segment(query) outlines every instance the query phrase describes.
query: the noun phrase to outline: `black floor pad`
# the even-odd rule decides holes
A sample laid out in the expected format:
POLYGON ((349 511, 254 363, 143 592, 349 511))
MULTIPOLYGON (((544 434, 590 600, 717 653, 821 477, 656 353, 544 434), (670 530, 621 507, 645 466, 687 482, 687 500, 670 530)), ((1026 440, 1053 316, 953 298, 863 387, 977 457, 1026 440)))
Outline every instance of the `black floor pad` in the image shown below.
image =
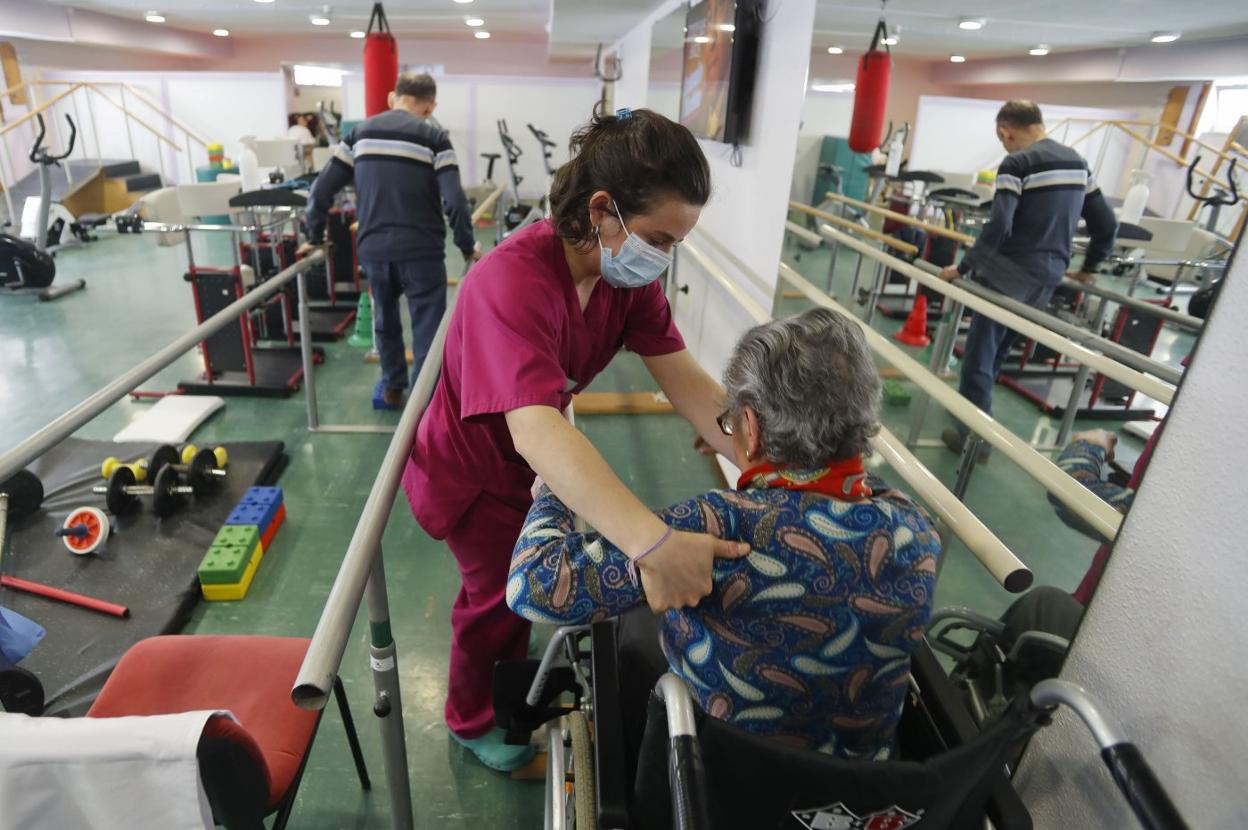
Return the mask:
POLYGON ((121 655, 133 644, 146 637, 180 631, 200 597, 196 573, 199 563, 226 518, 250 485, 275 485, 287 460, 282 442, 246 442, 225 444, 229 454, 228 475, 215 493, 190 499, 180 511, 163 518, 155 517, 150 497, 141 497, 141 507, 125 516, 111 517, 115 530, 104 552, 83 556, 72 555, 54 534, 72 509, 82 506, 104 507, 104 496, 91 493, 92 487, 103 484, 99 466, 108 455, 130 461, 150 456, 156 444, 99 442, 68 438, 29 467, 41 478, 46 493, 42 509, 27 517, 9 522, 9 535, 0 569, 4 574, 128 606, 130 618, 120 619, 7 588, 0 588, 0 604, 37 621, 48 633, 21 665, 39 677, 48 698, 46 714, 82 715, 121 655))

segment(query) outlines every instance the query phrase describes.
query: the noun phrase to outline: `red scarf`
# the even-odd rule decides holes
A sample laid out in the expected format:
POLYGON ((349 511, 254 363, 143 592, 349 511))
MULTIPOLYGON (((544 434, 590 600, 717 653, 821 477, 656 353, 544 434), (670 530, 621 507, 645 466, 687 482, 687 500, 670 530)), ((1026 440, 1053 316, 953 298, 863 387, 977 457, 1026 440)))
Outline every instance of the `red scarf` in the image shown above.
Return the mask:
POLYGON ((738 490, 770 488, 780 488, 803 491, 815 491, 841 500, 856 500, 870 497, 872 492, 865 482, 866 474, 861 455, 844 460, 831 462, 825 467, 809 470, 782 468, 770 463, 763 463, 746 470, 741 476, 737 484, 738 490))

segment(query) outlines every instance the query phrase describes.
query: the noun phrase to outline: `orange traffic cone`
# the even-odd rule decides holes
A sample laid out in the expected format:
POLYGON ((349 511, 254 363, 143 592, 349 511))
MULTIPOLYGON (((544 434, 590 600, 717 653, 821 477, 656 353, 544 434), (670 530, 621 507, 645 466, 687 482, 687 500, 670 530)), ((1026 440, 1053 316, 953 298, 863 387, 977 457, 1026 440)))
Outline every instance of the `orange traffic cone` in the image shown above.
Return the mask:
POLYGON ((894 338, 907 345, 918 347, 927 347, 931 341, 926 332, 927 320, 927 302, 925 294, 919 293, 916 298, 905 324, 902 329, 894 334, 894 338))

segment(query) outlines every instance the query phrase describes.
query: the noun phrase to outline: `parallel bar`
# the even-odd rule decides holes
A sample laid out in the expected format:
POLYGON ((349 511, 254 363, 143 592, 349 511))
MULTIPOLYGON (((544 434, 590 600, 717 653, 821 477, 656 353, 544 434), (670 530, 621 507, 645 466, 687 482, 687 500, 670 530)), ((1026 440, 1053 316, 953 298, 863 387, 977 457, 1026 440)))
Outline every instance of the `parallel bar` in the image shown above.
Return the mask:
POLYGON ((310 266, 324 260, 322 252, 316 252, 282 271, 177 339, 52 421, 12 449, 0 455, 0 480, 5 480, 30 463, 178 358, 249 310, 261 304, 310 266))
POLYGON ((842 217, 803 204, 792 200, 789 204, 790 209, 805 213, 827 223, 843 228, 851 229, 863 236, 882 243, 911 256, 915 256, 920 252, 916 246, 868 227, 863 226, 842 217))
POLYGON ((829 228, 827 234, 843 244, 857 250, 900 273, 916 280, 924 286, 947 296, 1019 333, 1089 366, 1103 374, 1162 403, 1168 404, 1173 400, 1174 388, 1155 378, 1129 368, 1110 358, 1074 342, 952 283, 948 283, 908 263, 884 253, 849 235, 829 228))
MULTIPOLYGON (((882 428, 880 433, 871 440, 872 445, 922 500, 927 503, 969 550, 1006 589, 1015 592, 1023 590, 1032 583, 1032 573, 989 529, 913 456, 891 432, 882 428)), ((683 251, 698 260, 713 279, 738 302, 760 324, 772 318, 760 305, 748 297, 718 268, 713 266, 695 245, 687 242, 682 245, 683 251)), ((799 275, 798 279, 805 285, 794 284, 812 299, 837 310, 859 324, 869 336, 874 332, 799 275)), ((781 277, 793 282, 788 273, 793 270, 781 264, 781 277)), ((1074 488, 1083 489, 1065 474, 1061 474, 1074 488)), ((948 389, 939 379, 928 373, 936 385, 948 389)))
MULTIPOLYGON (((1097 497, 984 412, 973 405, 885 337, 859 321, 871 349, 896 367, 974 432, 1005 454, 1047 490, 1093 527, 1104 539, 1113 539, 1122 521, 1122 514, 1097 497)), ((780 264, 780 277, 804 292, 814 302, 858 320, 789 266, 780 264)), ((981 302, 975 296, 962 292, 970 301, 981 302)))
POLYGON ((826 197, 876 214, 902 223, 918 227, 932 234, 945 237, 966 244, 971 244, 975 243, 975 237, 923 221, 907 215, 835 193, 829 192, 826 197))
POLYGON ((816 233, 790 220, 786 220, 785 226, 787 231, 802 239, 808 243, 817 246, 821 246, 823 242, 822 238, 816 233))
POLYGON ((360 603, 375 553, 378 549, 395 500, 395 496, 417 426, 430 400, 440 371, 447 330, 457 297, 452 295, 384 458, 330 592, 291 693, 293 702, 306 709, 320 710, 328 700, 360 603))
POLYGON ((1084 283, 1065 277, 1061 285, 1106 299, 1140 312, 1151 315, 1191 331, 1201 331, 1205 322, 1199 318, 1153 303, 1146 302, 1097 285, 1084 283))

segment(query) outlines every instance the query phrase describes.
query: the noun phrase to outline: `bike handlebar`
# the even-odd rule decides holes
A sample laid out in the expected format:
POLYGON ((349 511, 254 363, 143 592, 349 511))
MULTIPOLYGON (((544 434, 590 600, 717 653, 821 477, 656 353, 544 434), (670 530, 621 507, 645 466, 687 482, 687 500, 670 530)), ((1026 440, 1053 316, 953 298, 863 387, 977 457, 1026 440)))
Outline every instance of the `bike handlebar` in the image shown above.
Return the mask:
POLYGON ((1193 199, 1204 204, 1224 206, 1234 205, 1239 199, 1239 195, 1234 174, 1238 159, 1232 159, 1227 173, 1227 180, 1231 189, 1229 196, 1219 188, 1215 190, 1215 196, 1201 196, 1195 190, 1193 178, 1202 157, 1197 155, 1188 168, 1186 180, 1187 192, 1193 199))
POLYGON ((46 135, 46 126, 41 113, 36 116, 39 129, 34 143, 29 154, 30 162, 38 164, 56 164, 60 161, 65 159, 72 154, 76 141, 76 126, 71 116, 67 113, 65 117, 70 127, 70 135, 66 151, 59 155, 52 155, 41 146, 46 135))

